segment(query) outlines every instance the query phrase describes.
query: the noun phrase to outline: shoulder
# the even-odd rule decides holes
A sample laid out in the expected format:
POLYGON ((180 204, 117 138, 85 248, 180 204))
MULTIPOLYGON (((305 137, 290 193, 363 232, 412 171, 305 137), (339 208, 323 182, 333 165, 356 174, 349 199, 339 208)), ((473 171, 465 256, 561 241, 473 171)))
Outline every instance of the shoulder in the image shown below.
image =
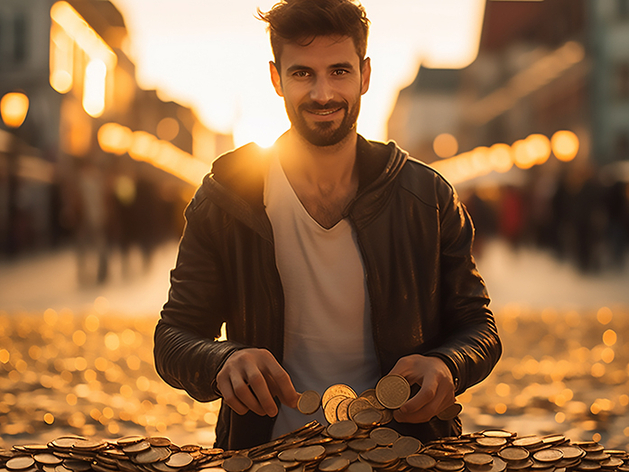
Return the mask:
POLYGON ((408 157, 399 175, 399 182, 401 187, 406 191, 411 193, 425 204, 434 207, 439 207, 443 205, 445 201, 455 198, 456 192, 451 183, 440 173, 435 169, 427 164, 413 157, 408 157))

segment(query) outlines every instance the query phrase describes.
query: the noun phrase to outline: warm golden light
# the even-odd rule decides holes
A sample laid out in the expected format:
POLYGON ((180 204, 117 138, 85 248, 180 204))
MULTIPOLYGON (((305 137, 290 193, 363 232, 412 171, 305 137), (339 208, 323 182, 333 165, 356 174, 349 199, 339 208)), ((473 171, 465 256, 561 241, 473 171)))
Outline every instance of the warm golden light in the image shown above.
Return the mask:
POLYGON ((118 155, 121 155, 127 152, 132 142, 132 132, 129 128, 113 123, 106 123, 98 130, 97 137, 99 145, 103 151, 118 155))
POLYGON ((29 99, 24 93, 16 92, 12 92, 4 95, 0 101, 0 113, 3 121, 7 127, 14 128, 20 127, 24 121, 27 115, 29 107, 29 99))
POLYGON ((512 144, 514 162, 516 166, 522 169, 528 169, 535 165, 535 157, 533 156, 529 147, 524 139, 518 140, 512 144))
POLYGON ((458 149, 458 143, 455 137, 448 133, 442 133, 435 137, 433 144, 433 149, 436 155, 442 158, 448 158, 453 156, 457 153, 458 149))
POLYGON ((52 7, 50 13, 51 19, 60 26, 70 38, 74 40, 81 49, 93 60, 98 59, 105 63, 109 67, 114 67, 117 61, 116 55, 103 39, 99 36, 74 8, 65 1, 58 1, 52 7))
POLYGON ((531 134, 524 140, 527 144, 530 155, 536 165, 540 165, 546 162, 550 156, 551 152, 551 148, 550 141, 547 137, 541 134, 531 134))
POLYGON ((199 185, 203 177, 209 170, 209 165, 170 143, 144 131, 132 131, 128 128, 116 123, 105 123, 99 130, 97 136, 99 145, 103 151, 114 154, 121 155, 127 152, 135 160, 148 162, 157 167, 194 185, 199 185))
POLYGON ((513 166, 513 161, 511 153, 511 147, 504 143, 496 143, 489 148, 489 159, 492 166, 495 171, 502 173, 509 171, 513 166))
POLYGON ((180 129, 179 122, 175 119, 171 117, 166 117, 159 121, 157 126, 156 131, 158 137, 163 140, 170 141, 177 137, 180 129))
POLYGON ((551 145, 553 154, 561 161, 568 162, 575 158, 579 149, 579 139, 574 132, 567 130, 561 130, 554 133, 551 139, 551 145))
POLYGON ((85 74, 82 105, 85 111, 91 116, 95 118, 101 116, 105 108, 105 95, 106 87, 107 67, 102 60, 96 59, 90 62, 86 67, 85 74))
POLYGON ((70 91, 73 85, 74 43, 59 24, 53 21, 51 25, 50 58, 50 74, 49 79, 51 87, 58 92, 64 94, 70 91))

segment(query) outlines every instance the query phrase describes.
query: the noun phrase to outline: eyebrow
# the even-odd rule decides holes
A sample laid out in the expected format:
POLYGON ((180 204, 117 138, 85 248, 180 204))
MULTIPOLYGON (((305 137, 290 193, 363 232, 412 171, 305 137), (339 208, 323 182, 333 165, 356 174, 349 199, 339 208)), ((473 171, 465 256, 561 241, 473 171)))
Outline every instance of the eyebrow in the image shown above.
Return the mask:
MULTIPOLYGON (((289 73, 302 70, 310 71, 314 70, 311 67, 298 64, 294 64, 296 65, 289 66, 285 72, 289 73)), ((327 68, 332 69, 337 69, 342 68, 347 69, 354 70, 354 66, 349 62, 342 62, 338 63, 332 64, 327 68)))

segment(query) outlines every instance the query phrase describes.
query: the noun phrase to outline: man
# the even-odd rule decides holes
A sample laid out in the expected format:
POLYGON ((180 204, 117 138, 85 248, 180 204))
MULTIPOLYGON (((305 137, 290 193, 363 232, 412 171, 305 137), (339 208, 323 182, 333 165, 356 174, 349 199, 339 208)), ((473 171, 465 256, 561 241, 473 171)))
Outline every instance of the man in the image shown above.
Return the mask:
POLYGON ((365 56, 368 22, 363 8, 349 0, 284 0, 260 17, 268 23, 275 60, 269 65, 273 87, 284 100, 291 127, 269 151, 250 144, 218 158, 186 211, 187 223, 171 278, 171 289, 155 334, 156 369, 169 384, 184 389, 197 401, 223 400, 216 431, 218 448, 239 449, 262 443, 311 420, 295 410, 300 393, 310 388, 322 393, 330 384, 347 383, 359 392, 374 386, 381 376, 395 372, 422 389, 395 413, 392 428, 425 441, 462 432, 459 418, 444 422, 434 416, 455 401, 455 396, 487 376, 502 352, 485 287, 471 256, 473 225, 451 186, 435 171, 413 159, 395 145, 367 141, 355 132, 361 96, 368 91, 371 65, 365 56), (223 322, 227 329, 227 341, 217 341, 223 322))

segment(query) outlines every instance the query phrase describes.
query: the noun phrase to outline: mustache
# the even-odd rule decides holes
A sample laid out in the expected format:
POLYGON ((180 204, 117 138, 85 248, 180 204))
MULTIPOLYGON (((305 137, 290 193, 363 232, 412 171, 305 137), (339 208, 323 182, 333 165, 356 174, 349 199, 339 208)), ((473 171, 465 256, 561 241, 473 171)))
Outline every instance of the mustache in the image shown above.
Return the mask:
POLYGON ((304 103, 299 106, 299 111, 321 111, 332 110, 340 108, 347 108, 347 104, 344 102, 333 101, 329 101, 324 104, 322 104, 315 102, 310 102, 304 103))

